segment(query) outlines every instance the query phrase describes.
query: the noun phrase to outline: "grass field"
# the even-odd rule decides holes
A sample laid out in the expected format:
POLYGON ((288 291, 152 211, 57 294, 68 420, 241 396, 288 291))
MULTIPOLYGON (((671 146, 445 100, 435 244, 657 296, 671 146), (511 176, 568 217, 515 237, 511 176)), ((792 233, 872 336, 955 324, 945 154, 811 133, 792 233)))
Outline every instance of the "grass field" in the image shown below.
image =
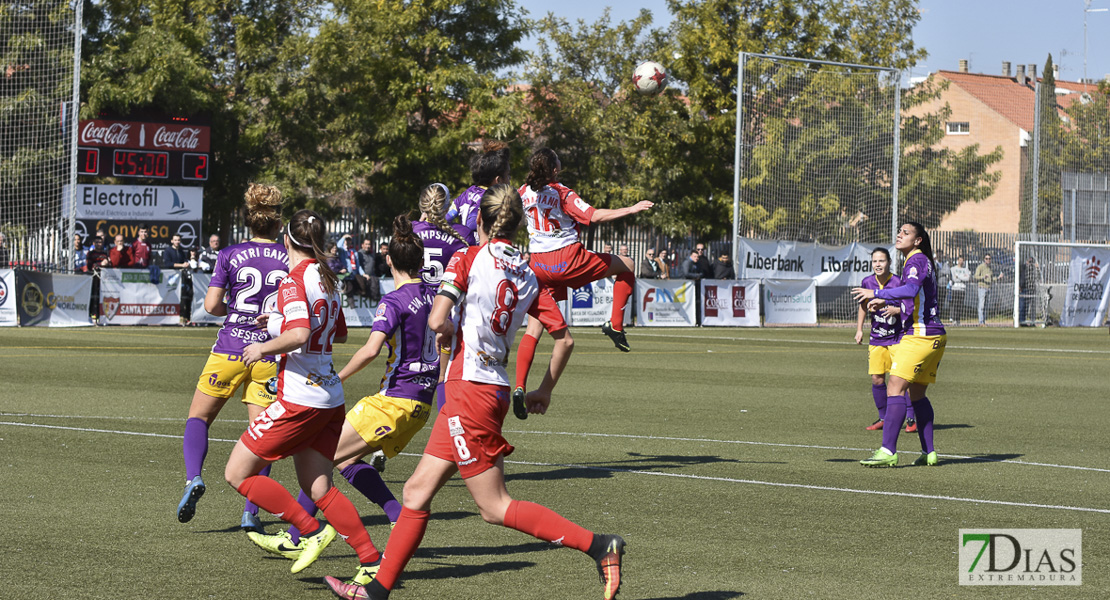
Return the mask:
MULTIPOLYGON (((761 330, 644 330, 631 330, 632 354, 621 354, 595 329, 575 329, 576 351, 547 415, 520 421, 510 416, 504 428, 517 449, 507 462, 510 490, 516 498, 542 502, 591 530, 620 533, 629 542, 622 599, 710 600, 745 598, 1105 598, 1110 596, 1110 413, 1106 406, 1110 377, 1110 344, 1105 330, 960 329, 951 333, 938 383, 929 390, 937 415, 938 468, 864 469, 857 462, 880 444, 880 433, 862 429, 875 419, 863 348, 854 346, 849 329, 761 330), (1083 585, 1077 588, 963 587, 957 585, 959 528, 1079 528, 1083 530, 1083 585)), ((209 488, 193 521, 183 526, 174 517, 184 479, 180 437, 191 393, 215 333, 215 329, 129 328, 50 329, 0 329, 0 519, 6 539, 0 561, 0 598, 328 598, 322 575, 350 576, 356 564, 352 549, 337 541, 310 570, 291 576, 288 561, 264 555, 237 530, 243 500, 221 480, 226 457, 245 424, 245 408, 231 403, 214 425, 205 474, 209 488)), ((483 522, 457 478, 437 498, 427 535, 393 599, 600 599, 595 568, 589 558, 483 522)), ((398 496, 427 438, 426 430, 386 470, 384 478, 398 496)), ((384 515, 337 477, 362 512, 372 539, 382 548, 390 532, 384 515)), ((347 385, 348 404, 375 390, 382 365, 373 365, 347 385)), ((370 332, 354 329, 351 343, 336 348, 336 362, 344 363, 370 332)), ((908 465, 920 450, 915 433, 901 435, 902 465, 908 465)), ((293 484, 291 464, 278 464, 273 475, 288 486, 293 484)), ((537 364, 551 347, 545 338, 537 364)))

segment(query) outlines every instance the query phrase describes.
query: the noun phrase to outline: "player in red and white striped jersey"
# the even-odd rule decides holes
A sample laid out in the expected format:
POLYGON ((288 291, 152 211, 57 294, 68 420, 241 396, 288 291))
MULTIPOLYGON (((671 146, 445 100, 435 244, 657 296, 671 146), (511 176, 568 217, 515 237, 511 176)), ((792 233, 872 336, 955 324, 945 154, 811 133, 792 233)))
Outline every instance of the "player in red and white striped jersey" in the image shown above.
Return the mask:
POLYGON ((259 317, 259 324, 265 324, 274 338, 264 343, 248 345, 243 351, 243 363, 250 365, 265 355, 279 355, 277 399, 249 425, 233 449, 225 470, 225 480, 243 495, 262 508, 305 531, 301 551, 291 570, 296 573, 311 565, 338 533, 355 549, 364 569, 376 570, 380 557, 351 502, 332 485, 331 472, 345 412, 342 384, 332 365, 332 343, 346 341, 347 333, 334 273, 327 268, 323 249, 325 230, 323 219, 313 211, 301 210, 295 214, 284 230, 284 245, 288 250, 290 273, 280 283, 277 299, 277 312, 267 318, 259 317), (281 484, 257 474, 265 466, 292 455, 301 487, 326 515, 329 525, 322 525, 304 510, 281 484))
MULTIPOLYGON (((625 307, 634 287, 634 266, 630 257, 588 251, 579 241, 579 226, 615 220, 652 208, 653 202, 642 201, 632 206, 618 209, 596 209, 579 197, 574 191, 558 182, 562 166, 556 153, 548 148, 540 148, 530 157, 530 171, 525 185, 520 188, 530 237, 531 266, 542 286, 549 289, 557 300, 565 300, 567 288, 575 289, 606 277, 616 276, 610 320, 601 329, 622 352, 630 351, 623 328, 625 307)), ((527 378, 543 328, 537 320, 531 318, 517 352, 516 387, 513 393, 513 409, 518 418, 526 418, 523 401, 527 378)))
POLYGON ((514 450, 502 434, 502 425, 509 408, 507 361, 515 334, 527 315, 542 323, 557 343, 542 385, 527 395, 527 408, 534 413, 546 413, 552 391, 573 350, 565 322, 550 294, 542 293, 538 280, 512 242, 524 213, 518 193, 509 185, 493 185, 482 198, 479 216, 480 245, 457 252, 449 264, 427 324, 445 340, 455 338, 446 384, 447 400, 435 422, 422 459, 404 487, 402 512, 389 539, 380 569, 372 582, 361 587, 326 576, 325 581, 339 597, 379 600, 387 599, 402 570, 418 548, 427 527, 433 496, 458 471, 487 522, 508 527, 556 544, 577 549, 595 558, 604 586, 604 599, 614 598, 619 590, 624 541, 617 535, 596 535, 542 505, 511 499, 505 486, 504 458, 514 450), (461 309, 458 329, 451 323, 450 312, 457 303, 461 309))

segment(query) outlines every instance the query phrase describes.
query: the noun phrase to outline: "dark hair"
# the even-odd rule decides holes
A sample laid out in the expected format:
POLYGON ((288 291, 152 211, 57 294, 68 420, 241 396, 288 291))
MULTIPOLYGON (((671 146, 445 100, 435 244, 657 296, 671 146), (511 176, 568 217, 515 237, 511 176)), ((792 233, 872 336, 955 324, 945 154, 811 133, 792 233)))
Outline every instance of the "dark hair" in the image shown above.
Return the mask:
POLYGON ((328 253, 324 251, 325 245, 326 226, 323 218, 313 210, 303 209, 294 214, 287 225, 285 232, 291 244, 302 252, 311 253, 317 262, 322 284, 326 293, 330 295, 335 292, 337 284, 337 278, 334 272, 327 266, 328 253))
POLYGON ((421 239, 414 233, 412 225, 407 214, 402 214, 395 217, 393 224, 393 232, 392 239, 389 244, 388 255, 394 269, 412 275, 418 274, 423 265, 424 246, 421 239))
POLYGON ((446 186, 441 183, 433 183, 424 188, 421 193, 418 202, 419 210, 427 216, 427 221, 441 231, 467 244, 466 239, 447 223, 445 216, 446 202, 449 196, 446 186))
POLYGON ((246 222, 253 234, 263 236, 275 236, 281 225, 280 208, 282 204, 282 195, 279 189, 274 186, 251 183, 245 195, 245 202, 247 210, 246 222))
POLYGON ((488 186, 492 185, 497 177, 502 176, 502 183, 508 183, 510 164, 510 151, 507 144, 499 141, 491 140, 485 142, 480 154, 473 157, 470 162, 470 167, 473 185, 488 186))
POLYGON ((884 247, 879 246, 874 249, 871 254, 873 256, 876 252, 880 252, 885 255, 889 265, 892 261, 892 259, 889 251, 884 247))
POLYGON ((923 225, 917 222, 907 222, 903 225, 908 225, 914 228, 917 236, 922 238, 922 242, 918 249, 929 259, 932 270, 935 276, 937 269, 930 237, 927 231, 923 225))
POLYGON ((523 220, 524 211, 522 201, 517 190, 508 184, 499 184, 489 188, 482 198, 480 205, 480 213, 484 230, 490 238, 500 238, 511 239, 519 228, 523 220))
POLYGON ((538 191, 548 184, 557 181, 555 171, 559 163, 557 155, 554 151, 549 148, 544 147, 537 150, 531 155, 529 162, 529 173, 526 180, 526 184, 534 191, 538 191))

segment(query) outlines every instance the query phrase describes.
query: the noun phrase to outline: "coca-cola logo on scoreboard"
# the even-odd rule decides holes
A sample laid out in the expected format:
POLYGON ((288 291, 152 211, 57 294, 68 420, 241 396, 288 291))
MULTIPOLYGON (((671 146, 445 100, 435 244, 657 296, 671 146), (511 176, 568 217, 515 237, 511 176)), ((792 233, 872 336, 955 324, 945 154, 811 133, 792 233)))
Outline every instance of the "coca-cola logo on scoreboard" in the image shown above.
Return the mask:
POLYGON ((190 150, 197 150, 200 142, 201 131, 199 127, 182 127, 175 129, 171 126, 159 126, 153 137, 153 145, 157 148, 164 148, 190 150))
POLYGON ((129 134, 131 125, 126 123, 97 121, 83 121, 80 130, 80 143, 86 145, 130 147, 129 134))
POLYGON ((188 151, 205 153, 209 152, 210 127, 197 125, 104 120, 103 119, 80 121, 79 145, 97 147, 170 150, 188 151))

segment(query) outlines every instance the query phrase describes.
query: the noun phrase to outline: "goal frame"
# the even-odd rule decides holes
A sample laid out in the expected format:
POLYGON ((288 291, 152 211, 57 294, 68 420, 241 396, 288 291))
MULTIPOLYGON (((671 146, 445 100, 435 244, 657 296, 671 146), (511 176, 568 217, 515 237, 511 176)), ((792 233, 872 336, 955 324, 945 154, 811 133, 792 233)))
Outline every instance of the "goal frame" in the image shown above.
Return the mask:
MULTIPOLYGON (((1077 247, 1084 248, 1101 248, 1110 249, 1110 244, 1063 242, 1019 241, 1015 241, 1014 252, 1013 302, 1013 325, 1016 329, 1021 327, 1020 314, 1020 303, 1021 295, 1020 291, 1021 271, 1023 264, 1021 251, 1022 247, 1042 247, 1065 248, 1077 247)), ((1043 327, 1047 324, 1047 320, 1033 318, 1033 324, 1043 327)))

